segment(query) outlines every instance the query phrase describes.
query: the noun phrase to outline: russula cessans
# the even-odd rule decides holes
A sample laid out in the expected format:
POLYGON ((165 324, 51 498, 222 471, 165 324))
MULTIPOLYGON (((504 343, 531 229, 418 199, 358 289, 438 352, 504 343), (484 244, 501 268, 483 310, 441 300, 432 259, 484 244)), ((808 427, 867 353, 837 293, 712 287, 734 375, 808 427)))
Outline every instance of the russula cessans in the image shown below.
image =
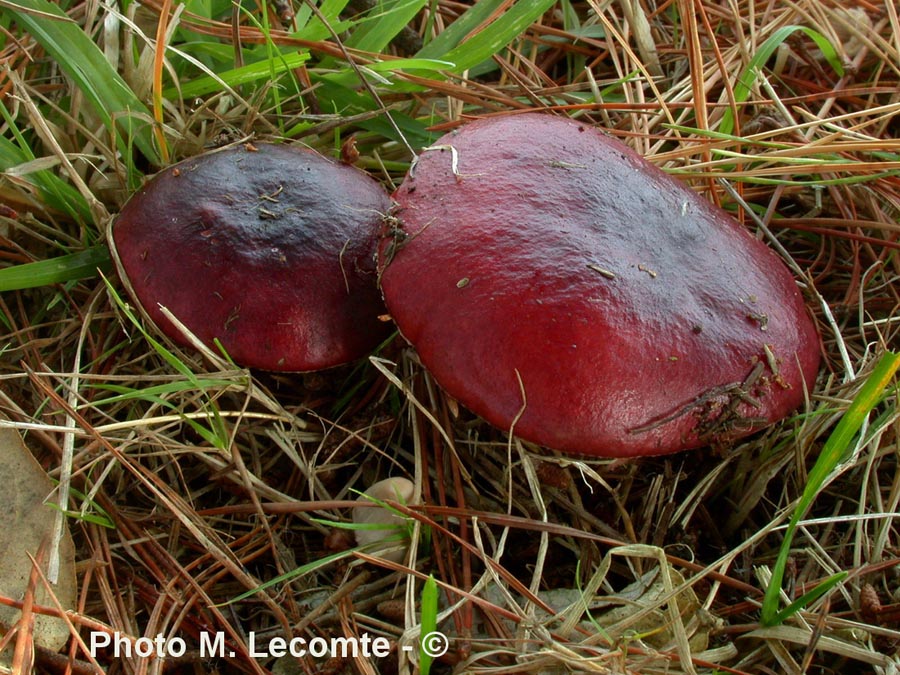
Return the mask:
POLYGON ((218 340, 235 362, 246 367, 283 371, 311 371, 342 364, 363 356, 385 338, 390 329, 378 318, 385 310, 375 284, 374 253, 377 230, 391 202, 378 182, 354 167, 335 163, 310 149, 259 143, 231 147, 189 158, 159 173, 130 198, 112 226, 110 244, 120 273, 133 296, 159 328, 177 342, 186 343, 183 335, 160 309, 165 307, 206 346, 218 340))
POLYGON ((731 217, 614 139, 589 126, 555 116, 532 113, 479 120, 445 136, 421 153, 413 169, 393 196, 396 204, 379 245, 379 279, 389 312, 436 381, 459 402, 494 425, 537 444, 582 455, 627 456, 663 454, 739 438, 785 416, 801 404, 818 371, 819 345, 816 330, 790 272, 777 256, 731 217))
POLYGON ((357 545, 366 548, 366 552, 394 562, 400 562, 405 558, 409 545, 409 539, 405 535, 406 519, 395 510, 388 508, 385 502, 395 502, 405 505, 411 505, 417 502, 414 482, 402 477, 391 477, 372 484, 357 500, 360 505, 352 508, 352 522, 359 527, 353 530, 357 545))

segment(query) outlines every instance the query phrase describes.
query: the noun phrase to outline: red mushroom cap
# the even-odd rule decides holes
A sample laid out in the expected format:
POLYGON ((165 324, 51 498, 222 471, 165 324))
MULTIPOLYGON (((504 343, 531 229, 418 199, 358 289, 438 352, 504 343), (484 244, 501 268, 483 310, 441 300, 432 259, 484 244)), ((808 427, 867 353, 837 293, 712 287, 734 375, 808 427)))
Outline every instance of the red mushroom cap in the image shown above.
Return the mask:
POLYGON ((813 384, 819 361, 818 335, 792 276, 777 256, 726 214, 613 139, 586 125, 549 115, 529 114, 483 119, 447 135, 423 154, 394 196, 397 205, 379 247, 381 285, 390 314, 439 384, 461 403, 491 423, 534 443, 577 454, 620 456, 664 454, 743 436, 788 414, 804 401, 804 387, 813 384))
POLYGON ((386 336, 390 328, 377 318, 385 311, 375 283, 374 256, 377 231, 391 199, 376 181, 354 167, 337 164, 308 149, 261 143, 253 146, 238 146, 193 157, 159 173, 127 201, 113 226, 110 239, 114 256, 132 294, 162 331, 183 344, 183 336, 159 309, 165 307, 207 346, 217 339, 238 364, 267 370, 308 371, 338 365, 365 355, 386 336))

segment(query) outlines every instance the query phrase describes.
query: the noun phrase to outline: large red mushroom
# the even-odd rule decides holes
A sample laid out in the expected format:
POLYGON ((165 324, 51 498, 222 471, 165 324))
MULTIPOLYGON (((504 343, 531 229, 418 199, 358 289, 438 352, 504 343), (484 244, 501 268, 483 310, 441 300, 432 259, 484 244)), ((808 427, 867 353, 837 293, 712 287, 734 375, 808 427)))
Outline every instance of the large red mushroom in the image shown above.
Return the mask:
POLYGON ((459 128, 423 152, 394 196, 396 206, 385 227, 379 249, 380 282, 390 314, 438 383, 464 405, 493 424, 539 445, 583 455, 626 456, 663 454, 739 438, 789 414, 802 403, 820 364, 817 333, 792 274, 776 255, 729 215, 596 128, 560 117, 533 113, 483 119, 459 128))
POLYGON ((118 268, 131 293, 159 328, 178 342, 185 343, 185 336, 161 311, 164 306, 200 340, 211 347, 218 341, 234 361, 244 366, 277 371, 311 371, 342 364, 365 355, 387 336, 390 327, 378 318, 385 310, 375 284, 374 253, 377 230, 391 203, 388 196, 378 182, 352 166, 338 164, 309 149, 274 144, 260 143, 235 146, 190 158, 159 173, 130 198, 113 224, 110 242, 118 268))

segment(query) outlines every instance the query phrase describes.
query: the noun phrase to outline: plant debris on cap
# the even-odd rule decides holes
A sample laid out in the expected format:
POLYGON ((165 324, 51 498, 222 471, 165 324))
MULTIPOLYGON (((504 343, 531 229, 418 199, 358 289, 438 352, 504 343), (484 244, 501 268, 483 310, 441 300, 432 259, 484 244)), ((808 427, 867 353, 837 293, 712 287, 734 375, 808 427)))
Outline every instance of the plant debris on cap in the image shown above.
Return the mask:
POLYGON ((571 453, 607 456, 660 455, 741 437, 785 416, 804 402, 805 388, 813 385, 819 362, 819 338, 794 280, 780 259, 733 218, 599 130, 564 118, 535 113, 482 119, 447 135, 423 152, 394 196, 396 205, 379 246, 379 277, 389 312, 438 383, 471 411, 526 440, 571 453))
POLYGON ((159 309, 165 307, 207 346, 218 340, 235 362, 247 367, 285 371, 310 371, 343 364, 366 354, 385 338, 390 328, 377 318, 385 311, 375 283, 374 256, 376 232, 391 202, 379 183, 354 167, 334 163, 313 150, 261 143, 234 147, 193 157, 159 173, 128 201, 113 225, 110 239, 114 259, 133 296, 162 331, 183 344, 184 337, 159 309))

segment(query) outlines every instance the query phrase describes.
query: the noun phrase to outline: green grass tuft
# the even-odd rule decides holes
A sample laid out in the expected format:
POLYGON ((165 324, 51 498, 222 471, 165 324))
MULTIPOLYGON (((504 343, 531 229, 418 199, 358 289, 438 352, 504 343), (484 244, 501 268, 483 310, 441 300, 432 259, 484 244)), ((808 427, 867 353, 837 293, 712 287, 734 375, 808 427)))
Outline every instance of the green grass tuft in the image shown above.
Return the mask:
POLYGON ((835 469, 846 459, 859 430, 870 413, 882 400, 883 396, 900 364, 900 354, 885 352, 866 380, 860 390, 821 450, 788 525, 772 574, 772 579, 765 592, 760 621, 766 626, 778 625, 833 588, 847 576, 846 571, 834 575, 784 608, 779 610, 784 575, 796 527, 820 492, 835 469))

